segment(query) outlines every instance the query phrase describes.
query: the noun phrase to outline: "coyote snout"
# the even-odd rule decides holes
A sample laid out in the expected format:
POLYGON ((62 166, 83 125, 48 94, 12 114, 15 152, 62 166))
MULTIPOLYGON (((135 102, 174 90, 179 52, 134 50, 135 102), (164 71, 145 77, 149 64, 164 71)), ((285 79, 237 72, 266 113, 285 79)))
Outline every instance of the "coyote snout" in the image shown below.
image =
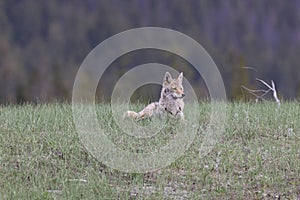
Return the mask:
MULTIPOLYGON (((183 90, 178 89, 174 88, 174 91, 169 94, 170 96, 171 94, 172 98, 177 99, 181 99, 185 97, 185 93, 184 95, 183 90)), ((164 91, 167 93, 171 92, 167 89, 164 91)))
POLYGON ((173 79, 169 72, 166 72, 165 76, 164 76, 162 89, 160 98, 158 102, 154 102, 145 107, 143 110, 137 113, 133 111, 128 111, 124 113, 124 117, 126 118, 141 119, 151 117, 154 115, 162 116, 164 113, 176 118, 179 118, 183 120, 184 118, 183 110, 184 106, 183 98, 185 97, 183 85, 182 87, 183 72, 182 74, 181 72, 177 79, 173 79))

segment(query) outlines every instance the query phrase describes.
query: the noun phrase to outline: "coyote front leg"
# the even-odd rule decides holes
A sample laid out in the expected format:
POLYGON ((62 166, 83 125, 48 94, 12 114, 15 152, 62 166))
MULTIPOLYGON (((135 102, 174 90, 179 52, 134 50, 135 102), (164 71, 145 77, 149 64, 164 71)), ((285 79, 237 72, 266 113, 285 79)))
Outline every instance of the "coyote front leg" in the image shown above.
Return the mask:
POLYGON ((125 112, 123 118, 132 118, 136 120, 145 119, 143 118, 148 118, 152 117, 155 112, 156 114, 156 111, 159 105, 158 106, 158 102, 154 102, 148 105, 142 110, 139 112, 138 113, 133 111, 129 111, 125 112))

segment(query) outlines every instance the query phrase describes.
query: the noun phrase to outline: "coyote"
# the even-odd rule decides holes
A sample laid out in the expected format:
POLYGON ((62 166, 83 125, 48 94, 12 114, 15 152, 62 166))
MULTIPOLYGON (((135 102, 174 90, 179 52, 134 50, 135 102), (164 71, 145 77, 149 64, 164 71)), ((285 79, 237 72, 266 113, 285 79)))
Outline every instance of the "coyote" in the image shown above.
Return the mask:
POLYGON ((184 120, 184 116, 183 111, 184 105, 183 98, 185 97, 184 90, 182 85, 183 73, 181 72, 177 79, 173 79, 169 72, 166 72, 163 80, 163 84, 160 98, 158 102, 154 102, 148 105, 142 110, 139 112, 129 111, 125 112, 123 117, 126 118, 131 118, 137 120, 148 118, 155 116, 161 117, 162 115, 167 114, 172 117, 179 119, 184 120))

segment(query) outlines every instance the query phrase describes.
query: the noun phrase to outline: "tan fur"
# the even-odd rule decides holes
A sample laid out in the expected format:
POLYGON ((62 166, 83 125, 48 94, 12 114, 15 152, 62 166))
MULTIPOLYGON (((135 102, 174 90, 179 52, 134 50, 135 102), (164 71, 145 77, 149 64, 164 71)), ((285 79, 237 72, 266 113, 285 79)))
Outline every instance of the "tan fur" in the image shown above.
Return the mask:
POLYGON ((183 97, 185 96, 183 87, 182 85, 183 73, 180 73, 180 74, 177 79, 173 79, 169 72, 166 72, 165 77, 164 75, 163 85, 160 98, 158 102, 154 102, 146 106, 143 110, 139 112, 129 111, 125 112, 123 117, 126 118, 131 118, 137 120, 147 118, 149 118, 153 116, 159 116, 166 115, 184 120, 184 116, 183 111, 184 106, 183 97))

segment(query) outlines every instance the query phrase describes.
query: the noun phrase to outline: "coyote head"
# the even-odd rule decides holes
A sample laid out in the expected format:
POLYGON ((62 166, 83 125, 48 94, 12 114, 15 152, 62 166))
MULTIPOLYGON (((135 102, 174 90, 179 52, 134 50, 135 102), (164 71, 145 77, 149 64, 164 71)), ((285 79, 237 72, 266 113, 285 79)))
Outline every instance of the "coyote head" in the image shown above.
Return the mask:
POLYGON ((182 85, 183 73, 181 72, 177 79, 173 79, 169 72, 166 72, 165 76, 164 76, 162 92, 162 96, 164 97, 176 99, 182 99, 184 96, 185 98, 184 90, 182 85))

